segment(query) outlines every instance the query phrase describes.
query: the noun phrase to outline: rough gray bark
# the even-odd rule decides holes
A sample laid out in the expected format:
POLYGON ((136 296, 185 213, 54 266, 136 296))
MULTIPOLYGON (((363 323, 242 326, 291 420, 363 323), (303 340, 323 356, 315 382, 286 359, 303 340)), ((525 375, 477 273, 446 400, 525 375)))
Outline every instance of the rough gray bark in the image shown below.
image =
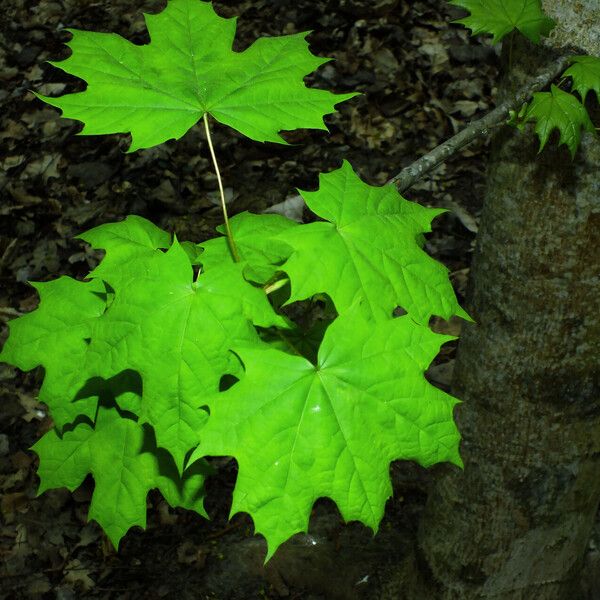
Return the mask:
POLYGON ((553 48, 576 45, 586 54, 600 56, 600 8, 599 0, 542 0, 543 9, 547 15, 554 19, 557 24, 556 28, 552 31, 545 46, 553 48))
MULTIPOLYGON (((465 402, 456 411, 463 442, 464 471, 449 468, 434 486, 420 530, 416 564, 432 587, 409 586, 406 596, 416 599, 576 600, 579 596, 580 569, 600 498, 600 142, 589 135, 572 163, 565 148, 550 147, 538 156, 535 138, 509 131, 497 135, 489 167, 487 192, 471 274, 468 308, 478 324, 465 327, 459 346, 453 392, 465 402)), ((548 60, 546 53, 521 42, 512 53, 516 70, 503 86, 506 94, 548 60)), ((545 1, 545 7, 554 18, 561 19, 577 4, 581 22, 586 23, 585 2, 545 1)), ((566 30, 572 36, 575 23, 559 23, 557 44, 566 30)), ((597 18, 600 7, 595 0, 588 6, 597 18)), ((579 46, 592 50, 589 34, 579 46)))

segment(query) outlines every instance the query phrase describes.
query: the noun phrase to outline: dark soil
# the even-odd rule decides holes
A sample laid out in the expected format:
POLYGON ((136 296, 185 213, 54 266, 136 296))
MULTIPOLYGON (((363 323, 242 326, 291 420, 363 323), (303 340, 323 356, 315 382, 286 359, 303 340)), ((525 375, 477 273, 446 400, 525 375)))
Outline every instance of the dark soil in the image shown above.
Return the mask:
MULTIPOLYGON (((391 470, 395 493, 377 536, 358 523, 343 524, 334 505, 325 499, 316 504, 308 534, 294 537, 264 567, 265 543, 252 532, 252 521, 244 514, 227 519, 236 472, 235 462, 219 459, 219 474, 209 481, 208 521, 186 511, 170 509, 158 494, 148 495, 148 530, 130 530, 117 554, 95 523, 85 523, 93 482, 89 480, 74 493, 56 489, 36 498, 36 456, 27 449, 53 424, 36 398, 43 372, 22 373, 2 363, 0 367, 0 555, 0 598, 231 599, 278 598, 309 599, 400 598, 392 573, 412 543, 431 477, 436 475, 413 464, 395 463, 391 470)), ((195 127, 179 141, 126 155, 126 136, 77 137, 80 124, 59 118, 58 112, 35 98, 30 89, 51 95, 82 90, 85 84, 43 61, 66 58, 67 27, 118 33, 137 43, 148 42, 141 11, 157 12, 165 3, 159 0, 6 0, 0 20, 0 306, 0 342, 7 337, 7 321, 36 307, 37 295, 26 281, 42 281, 65 275, 83 279, 100 257, 73 237, 88 228, 135 213, 196 242, 211 237, 221 220, 214 177, 201 127, 195 127)), ((259 36, 314 30, 309 39, 314 53, 336 58, 307 79, 308 84, 338 92, 359 91, 364 94, 340 106, 340 112, 326 119, 331 132, 300 131, 286 134, 292 145, 257 144, 220 125, 213 134, 233 213, 249 209, 257 213, 296 194, 295 188, 316 189, 318 172, 336 169, 346 157, 366 181, 379 185, 492 106, 498 66, 497 52, 485 41, 469 39, 467 30, 449 23, 459 13, 440 0, 245 0, 214 3, 221 16, 239 15, 236 49, 243 49, 259 36)), ((407 196, 425 205, 449 207, 456 211, 438 218, 426 248, 448 267, 459 296, 463 295, 481 203, 487 147, 479 141, 412 188, 407 196)), ((428 375, 432 381, 447 389, 452 370, 454 347, 445 348, 428 375)), ((460 323, 436 324, 457 335, 460 323)))

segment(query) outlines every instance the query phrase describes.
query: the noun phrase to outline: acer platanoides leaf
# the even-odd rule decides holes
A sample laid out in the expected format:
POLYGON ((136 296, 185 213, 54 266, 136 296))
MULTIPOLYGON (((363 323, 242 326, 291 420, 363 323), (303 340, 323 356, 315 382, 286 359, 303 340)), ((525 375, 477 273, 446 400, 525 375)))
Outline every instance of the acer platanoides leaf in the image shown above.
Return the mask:
POLYGON ((95 374, 95 355, 89 353, 89 340, 92 334, 94 323, 106 310, 106 290, 102 281, 80 282, 65 276, 53 281, 30 284, 38 291, 40 302, 37 309, 9 322, 10 334, 0 353, 0 360, 12 364, 25 371, 41 366, 45 369, 44 381, 39 392, 39 400, 50 407, 55 425, 60 429, 79 415, 84 415, 93 418, 96 410, 96 402, 90 398, 76 400, 76 395, 90 377, 95 374))
POLYGON ((126 369, 137 371, 143 380, 142 405, 139 416, 154 427, 159 445, 172 453, 179 469, 183 468, 185 455, 197 442, 197 433, 203 424, 204 414, 196 409, 203 396, 217 390, 222 375, 236 373, 240 363, 227 351, 235 342, 258 343, 259 338, 253 325, 288 327, 287 322, 273 311, 263 290, 248 283, 242 275, 243 265, 234 263, 202 274, 195 280, 188 256, 176 239, 167 252, 156 250, 151 258, 145 256, 138 270, 131 266, 131 277, 124 278, 119 268, 113 279, 111 272, 104 271, 103 276, 114 289, 114 299, 95 326, 88 350, 98 356, 98 376, 109 378, 126 369))
POLYGON ((546 16, 542 9, 540 0, 451 0, 450 4, 464 8, 470 12, 469 16, 455 21, 472 30, 472 35, 487 33, 492 34, 494 44, 500 41, 515 28, 534 43, 539 43, 541 38, 548 35, 555 25, 554 21, 546 16))
POLYGON ((562 90, 553 84, 550 92, 537 92, 533 94, 533 98, 527 108, 523 122, 536 121, 535 130, 540 139, 540 152, 543 150, 553 130, 558 128, 560 135, 559 145, 565 144, 569 149, 573 159, 581 140, 582 130, 595 134, 595 129, 585 108, 575 96, 562 90))
POLYGON ((399 305, 417 322, 427 324, 432 314, 448 319, 454 314, 470 320, 467 314, 459 305, 449 280, 447 269, 426 254, 421 245, 421 234, 431 231, 431 220, 445 210, 426 208, 404 199, 393 185, 378 187, 367 185, 357 176, 347 161, 340 169, 320 176, 320 189, 315 192, 301 192, 309 209, 327 221, 311 223, 293 228, 280 235, 280 239, 291 246, 294 251, 280 269, 287 273, 291 281, 291 296, 289 302, 305 299, 320 293, 329 294, 340 314, 360 298, 365 299, 365 310, 378 318, 389 319, 399 305))
POLYGON ((141 270, 142 261, 147 260, 152 261, 157 249, 168 249, 171 244, 171 235, 144 218, 134 215, 129 215, 123 221, 104 224, 82 233, 77 237, 87 242, 95 249, 105 250, 106 254, 98 266, 90 273, 89 277, 103 279, 113 286, 117 285, 119 280, 129 278, 141 270))
POLYGON ((427 382, 424 372, 442 344, 453 338, 436 334, 406 316, 377 323, 360 318, 361 312, 354 307, 332 323, 326 332, 315 365, 304 358, 267 347, 235 348, 247 370, 241 380, 225 392, 213 396, 206 400, 211 415, 200 434, 200 444, 189 461, 208 455, 232 455, 238 462, 239 470, 231 512, 246 511, 253 517, 256 529, 267 538, 269 558, 281 543, 297 532, 306 531, 312 504, 320 497, 329 497, 336 502, 345 521, 358 519, 376 531, 383 514, 385 503, 392 493, 389 474, 390 462, 397 459, 414 460, 425 466, 445 460, 462 465, 458 450, 459 435, 451 415, 457 400, 427 382))
POLYGON ((205 476, 208 472, 207 464, 200 463, 197 468, 188 469, 183 477, 179 477, 171 456, 163 450, 157 449, 148 430, 134 420, 121 417, 116 408, 100 405, 94 428, 88 423, 80 423, 60 437, 55 430, 48 431, 32 448, 40 458, 38 473, 41 480, 38 495, 51 488, 65 487, 72 491, 80 485, 89 473, 94 477, 95 485, 88 516, 99 523, 113 543, 118 548, 120 540, 132 526, 146 527, 146 497, 149 490, 158 488, 170 505, 191 509, 203 516, 207 516, 203 505, 205 476))
POLYGON ((585 55, 582 56, 575 56, 571 58, 572 65, 563 73, 563 77, 571 77, 573 80, 573 89, 577 91, 581 97, 584 104, 589 91, 594 91, 599 102, 600 102, 600 57, 585 55))
POLYGON ((328 91, 306 87, 302 78, 329 60, 312 55, 305 40, 306 33, 259 39, 242 53, 231 50, 237 21, 218 17, 210 3, 199 0, 169 0, 167 7, 160 14, 144 15, 151 42, 141 47, 115 34, 70 30, 74 38, 67 44, 73 52, 66 60, 52 64, 86 81, 88 86, 85 91, 54 98, 38 95, 40 99, 62 110, 63 117, 84 121, 83 135, 130 133, 132 138, 129 152, 154 146, 172 138, 179 139, 207 113, 256 141, 286 143, 278 132, 303 128, 326 129, 322 116, 334 112, 335 105, 357 94, 334 95, 328 91))

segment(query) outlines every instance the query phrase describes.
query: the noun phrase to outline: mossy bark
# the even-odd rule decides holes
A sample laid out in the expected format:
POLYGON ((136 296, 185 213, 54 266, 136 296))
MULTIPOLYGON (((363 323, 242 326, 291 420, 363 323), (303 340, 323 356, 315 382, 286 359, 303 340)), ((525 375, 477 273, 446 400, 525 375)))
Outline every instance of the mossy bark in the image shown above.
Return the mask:
MULTIPOLYGON (((420 529, 416 562, 428 591, 409 590, 406 597, 449 600, 494 599, 577 600, 582 563, 600 499, 600 141, 586 134, 581 148, 573 162, 564 146, 557 149, 557 138, 538 156, 538 143, 532 132, 524 133, 506 129, 495 138, 489 166, 487 189, 470 279, 468 309, 477 323, 466 326, 460 341, 453 393, 464 402, 457 410, 465 470, 448 468, 433 488, 420 529)), ((502 93, 509 93, 553 58, 551 48, 538 49, 515 36, 511 60, 513 69, 502 85, 502 93)), ((556 9, 553 16, 560 17, 561 2, 545 2, 556 9)), ((600 122, 596 104, 594 119, 600 122)))

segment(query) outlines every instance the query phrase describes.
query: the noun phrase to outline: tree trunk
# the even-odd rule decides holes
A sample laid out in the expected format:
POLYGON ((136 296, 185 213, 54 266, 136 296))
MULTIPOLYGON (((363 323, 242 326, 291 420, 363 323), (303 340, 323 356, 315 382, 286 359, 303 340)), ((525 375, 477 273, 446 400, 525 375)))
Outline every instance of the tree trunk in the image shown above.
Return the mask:
MULTIPOLYGON (((578 599, 582 563, 600 499, 600 142, 587 134, 573 163, 564 145, 556 150, 557 138, 538 156, 534 134, 505 130, 496 137, 489 167, 486 197, 471 273, 468 307, 477 324, 464 327, 455 370, 454 394, 464 402, 457 410, 458 425, 463 437, 464 471, 447 468, 431 492, 420 529, 416 565, 434 585, 426 594, 412 590, 406 596, 417 599, 468 600, 478 598, 544 600, 578 599)), ((521 84, 549 60, 550 49, 535 48, 516 36, 512 53, 513 71, 502 86, 505 93, 521 84)), ((560 22, 553 43, 560 44, 593 12, 599 18, 598 2, 545 1, 545 10, 560 22), (578 5, 580 23, 565 22, 564 9, 578 5)), ((589 41, 583 40, 584 50, 590 50, 589 41)))

